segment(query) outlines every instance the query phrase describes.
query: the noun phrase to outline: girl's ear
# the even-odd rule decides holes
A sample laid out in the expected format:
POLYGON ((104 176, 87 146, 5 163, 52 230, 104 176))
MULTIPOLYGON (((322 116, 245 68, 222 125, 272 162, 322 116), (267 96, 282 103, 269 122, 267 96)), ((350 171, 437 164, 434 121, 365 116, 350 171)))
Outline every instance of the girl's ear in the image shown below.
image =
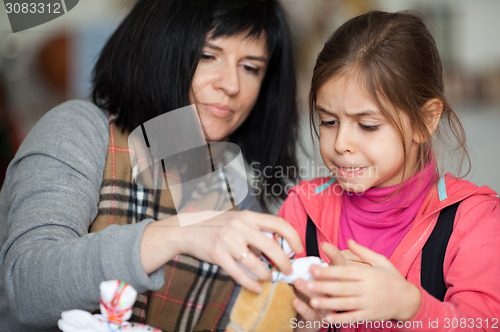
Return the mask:
POLYGON ((443 108, 443 104, 441 100, 437 98, 434 98, 429 100, 423 105, 421 110, 426 118, 426 125, 428 136, 423 133, 419 131, 416 132, 413 139, 416 143, 421 144, 427 142, 437 128, 440 119, 442 114, 443 108))

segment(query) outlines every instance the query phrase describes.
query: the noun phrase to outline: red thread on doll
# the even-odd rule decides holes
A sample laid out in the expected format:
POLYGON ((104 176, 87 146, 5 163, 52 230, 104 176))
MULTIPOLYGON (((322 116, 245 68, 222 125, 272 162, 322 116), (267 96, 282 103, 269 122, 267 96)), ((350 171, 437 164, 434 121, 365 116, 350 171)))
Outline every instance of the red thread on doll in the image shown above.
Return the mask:
POLYGON ((115 294, 113 298, 109 304, 104 303, 101 296, 100 302, 106 310, 108 316, 107 318, 109 322, 116 324, 121 325, 123 321, 123 317, 128 310, 130 310, 130 307, 122 309, 119 309, 120 300, 123 293, 128 284, 122 281, 117 280, 118 286, 116 290, 115 289, 115 294))

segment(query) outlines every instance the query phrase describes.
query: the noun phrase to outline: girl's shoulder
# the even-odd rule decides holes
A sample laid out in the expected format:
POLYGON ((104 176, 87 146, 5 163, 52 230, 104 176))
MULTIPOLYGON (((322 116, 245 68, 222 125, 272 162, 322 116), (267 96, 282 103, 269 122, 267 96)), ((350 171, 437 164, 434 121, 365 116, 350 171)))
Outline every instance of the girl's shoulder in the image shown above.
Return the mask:
POLYGON ((455 202, 471 199, 480 199, 498 202, 498 193, 497 193, 489 187, 485 185, 479 186, 470 181, 464 179, 460 179, 449 173, 447 173, 439 179, 437 186, 438 189, 436 198, 441 202, 447 202, 453 205, 452 201, 455 202))
POLYGON ((488 186, 479 186, 465 179, 459 179, 451 174, 447 173, 438 181, 438 193, 435 199, 441 207, 447 206, 459 202, 455 222, 455 227, 461 229, 473 227, 479 223, 488 222, 493 219, 498 220, 496 228, 500 229, 500 200, 497 193, 488 186))

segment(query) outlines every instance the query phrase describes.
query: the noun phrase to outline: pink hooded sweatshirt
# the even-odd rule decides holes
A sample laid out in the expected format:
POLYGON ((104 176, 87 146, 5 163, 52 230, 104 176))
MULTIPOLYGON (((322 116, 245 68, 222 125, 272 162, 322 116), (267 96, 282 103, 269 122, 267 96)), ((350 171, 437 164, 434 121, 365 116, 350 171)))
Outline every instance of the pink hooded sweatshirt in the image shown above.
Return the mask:
MULTIPOLYGON (((450 174, 445 174, 431 189, 419 210, 409 232, 403 238, 390 257, 391 261, 405 278, 420 288, 422 297, 421 306, 415 317, 404 324, 393 321, 367 323, 366 325, 346 324, 340 330, 375 331, 405 330, 452 331, 487 331, 500 329, 500 201, 497 194, 487 186, 479 187, 468 181, 459 179, 450 174), (420 278, 422 249, 433 229, 442 209, 461 200, 456 214, 453 231, 447 247, 443 266, 444 278, 447 289, 444 302, 439 301, 422 288, 420 278)), ((291 190, 279 213, 285 219, 298 231, 305 246, 307 214, 317 227, 318 245, 326 241, 338 246, 339 236, 339 226, 343 188, 332 178, 319 178, 311 181, 304 181, 291 190)), ((322 259, 329 262, 328 257, 318 248, 322 259)))

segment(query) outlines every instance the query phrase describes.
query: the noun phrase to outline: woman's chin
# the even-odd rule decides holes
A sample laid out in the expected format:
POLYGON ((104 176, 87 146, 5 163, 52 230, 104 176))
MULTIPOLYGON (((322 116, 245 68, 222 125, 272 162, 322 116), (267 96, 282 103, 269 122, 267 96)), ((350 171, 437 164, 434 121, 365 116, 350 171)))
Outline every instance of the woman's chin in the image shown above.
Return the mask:
POLYGON ((211 142, 224 142, 228 140, 228 135, 223 134, 219 133, 205 133, 205 140, 210 143, 211 142))

